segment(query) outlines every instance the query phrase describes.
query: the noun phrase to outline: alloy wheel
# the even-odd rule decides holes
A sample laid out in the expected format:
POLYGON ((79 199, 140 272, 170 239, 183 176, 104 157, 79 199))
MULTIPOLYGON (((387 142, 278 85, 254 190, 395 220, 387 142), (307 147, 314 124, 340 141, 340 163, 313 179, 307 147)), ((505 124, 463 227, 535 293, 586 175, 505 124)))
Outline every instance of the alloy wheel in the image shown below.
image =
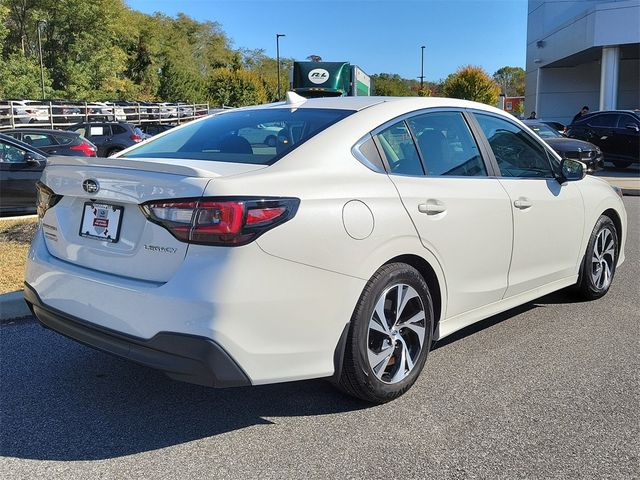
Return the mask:
POLYGON ((604 228, 598 232, 595 242, 593 250, 591 274, 593 283, 595 287, 601 290, 607 289, 611 283, 613 270, 615 265, 615 247, 614 238, 611 232, 608 228, 604 228))
POLYGON ((370 367, 376 377, 383 382, 389 384, 395 384, 406 378, 413 369, 421 353, 425 342, 426 324, 425 308, 421 298, 414 288, 406 284, 396 284, 386 289, 377 300, 373 312, 370 316, 367 343, 367 354, 370 367))

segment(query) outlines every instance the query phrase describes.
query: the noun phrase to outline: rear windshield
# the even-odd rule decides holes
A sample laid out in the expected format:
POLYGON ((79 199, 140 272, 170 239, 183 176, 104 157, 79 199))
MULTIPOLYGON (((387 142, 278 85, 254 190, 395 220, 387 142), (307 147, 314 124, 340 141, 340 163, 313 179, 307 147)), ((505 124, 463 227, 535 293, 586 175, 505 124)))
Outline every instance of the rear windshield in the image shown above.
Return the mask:
POLYGON ((273 163, 305 141, 331 125, 354 112, 350 110, 322 109, 270 109, 242 110, 226 112, 169 132, 162 137, 150 140, 131 150, 122 157, 129 158, 175 158, 269 165, 273 163))

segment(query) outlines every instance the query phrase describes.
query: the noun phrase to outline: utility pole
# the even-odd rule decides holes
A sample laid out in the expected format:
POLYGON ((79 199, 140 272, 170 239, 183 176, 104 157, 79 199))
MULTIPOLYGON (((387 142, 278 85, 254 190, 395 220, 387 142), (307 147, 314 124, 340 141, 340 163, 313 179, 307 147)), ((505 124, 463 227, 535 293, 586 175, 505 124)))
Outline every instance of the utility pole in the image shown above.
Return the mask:
POLYGON ((282 99, 281 98, 281 91, 280 70, 280 64, 279 43, 279 38, 287 35, 283 34, 278 34, 277 32, 276 37, 277 61, 277 88, 278 100, 282 99))
POLYGON ((47 24, 45 20, 38 20, 37 23, 38 42, 39 50, 40 70, 42 97, 43 101, 45 98, 45 94, 44 73, 43 60, 41 40, 41 27, 47 24))
POLYGON ((422 92, 424 80, 424 55, 425 45, 421 46, 421 68, 420 85, 420 89, 422 92))

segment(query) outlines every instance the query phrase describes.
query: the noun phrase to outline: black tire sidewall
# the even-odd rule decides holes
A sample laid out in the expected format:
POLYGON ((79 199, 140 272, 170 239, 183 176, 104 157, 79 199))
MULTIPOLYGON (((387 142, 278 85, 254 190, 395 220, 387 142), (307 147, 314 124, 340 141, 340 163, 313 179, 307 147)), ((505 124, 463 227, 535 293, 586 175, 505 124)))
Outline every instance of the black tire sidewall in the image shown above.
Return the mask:
POLYGON ((433 304, 427 284, 419 273, 411 266, 404 264, 391 264, 383 268, 382 275, 375 277, 361 297, 352 322, 352 349, 358 380, 376 400, 384 402, 395 398, 403 393, 411 387, 423 369, 432 342, 434 321, 433 304), (406 378, 396 384, 387 384, 379 380, 374 374, 369 364, 367 352, 368 348, 367 344, 370 318, 373 313, 375 305, 383 291, 392 286, 400 283, 409 285, 417 291, 423 303, 425 310, 426 329, 423 347, 413 369, 406 378))

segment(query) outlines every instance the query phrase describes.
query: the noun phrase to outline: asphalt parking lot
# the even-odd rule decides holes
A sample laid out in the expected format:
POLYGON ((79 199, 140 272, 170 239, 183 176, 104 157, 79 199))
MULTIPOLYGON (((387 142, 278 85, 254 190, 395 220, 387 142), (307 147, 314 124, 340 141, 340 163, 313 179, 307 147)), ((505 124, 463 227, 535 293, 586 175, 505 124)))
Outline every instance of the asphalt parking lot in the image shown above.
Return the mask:
POLYGON ((0 340, 0 477, 5 478, 223 478, 227 479, 310 478, 505 478, 597 478, 626 479, 640 476, 640 251, 640 198, 624 197, 630 221, 626 262, 618 271, 609 295, 596 302, 577 302, 566 292, 556 293, 477 324, 438 344, 431 353, 424 373, 409 393, 391 404, 372 407, 338 393, 323 380, 239 389, 215 390, 172 381, 158 373, 84 347, 40 327, 32 318, 2 324, 0 340))

